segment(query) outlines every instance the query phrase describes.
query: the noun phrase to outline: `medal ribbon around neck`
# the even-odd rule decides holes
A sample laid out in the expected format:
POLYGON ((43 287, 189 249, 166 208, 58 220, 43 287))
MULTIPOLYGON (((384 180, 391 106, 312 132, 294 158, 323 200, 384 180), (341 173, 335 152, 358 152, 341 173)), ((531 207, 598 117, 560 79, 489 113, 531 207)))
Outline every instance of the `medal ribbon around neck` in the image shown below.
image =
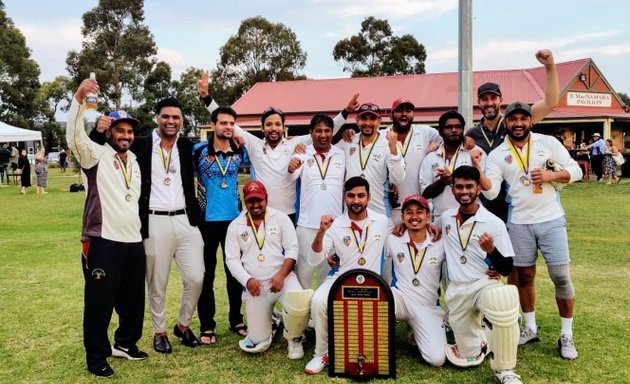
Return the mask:
POLYGON ((474 228, 476 224, 476 221, 474 221, 470 228, 466 237, 465 243, 463 240, 464 240, 462 236, 461 230, 461 226, 464 224, 461 219, 458 217, 456 218, 457 226, 457 230, 459 242, 463 252, 465 252, 469 244, 470 239, 474 228))
POLYGON ((419 260, 417 263, 417 249, 415 245, 411 239, 410 240, 409 244, 408 242, 408 247, 409 253, 411 257, 411 261, 413 268, 415 274, 417 275, 421 267, 422 263, 427 251, 428 247, 423 247, 421 255, 419 260))
MULTIPOLYGON (((404 141, 402 144, 397 139, 397 145, 401 152, 403 158, 405 157, 409 147, 411 140, 412 132, 411 128, 406 136, 404 141)), ((392 127, 391 131, 397 134, 392 127)))
POLYGON ((165 172, 168 176, 170 167, 171 161, 171 156, 172 150, 167 152, 167 154, 165 157, 163 148, 160 145, 159 148, 160 158, 165 170, 165 172))
POLYGON ((359 155, 361 171, 363 172, 365 169, 370 156, 374 148, 376 140, 378 139, 378 133, 374 133, 374 138, 370 144, 370 149, 368 153, 366 158, 364 160, 363 157, 364 150, 363 148, 362 141, 360 138, 359 147, 359 155))
POLYGON ((459 146, 456 150, 450 161, 447 166, 446 153, 446 151, 444 147, 442 147, 442 151, 441 156, 444 161, 445 165, 445 167, 449 172, 451 174, 453 173, 453 169, 454 169, 459 152, 459 146))
POLYGON ((323 163, 322 163, 317 155, 319 154, 314 154, 313 157, 314 157, 318 167, 320 175, 322 179, 324 181, 329 167, 331 157, 326 157, 326 158, 323 163))
POLYGON ((223 167, 220 160, 220 156, 217 155, 216 158, 216 163, 220 171, 220 172, 224 179, 225 181, 227 170, 228 172, 229 166, 232 160, 232 156, 228 156, 227 164, 226 165, 224 169, 223 167))
MULTIPOLYGON (((264 245, 266 236, 263 232, 262 237, 259 236, 259 233, 257 228, 252 218, 250 213, 248 212, 247 214, 248 220, 252 229, 257 245, 261 252, 264 245)), ((266 215, 263 219, 262 224, 266 231, 266 224, 265 226, 266 219, 266 215)))
POLYGON ((118 162, 120 166, 121 171, 123 175, 124 181, 127 189, 128 191, 131 187, 131 179, 132 167, 130 163, 127 165, 127 163, 128 162, 123 162, 118 155, 115 155, 116 159, 118 162), (127 170, 127 166, 130 167, 127 170))
POLYGON ((513 156, 517 159, 519 167, 523 172, 527 175, 529 171, 529 162, 531 151, 531 134, 528 139, 527 146, 527 150, 525 154, 521 154, 521 150, 515 147, 510 138, 507 141, 508 146, 513 156))
POLYGON ((364 232, 365 236, 362 237, 360 242, 359 243, 359 238, 357 237, 354 229, 350 228, 350 231, 361 254, 363 254, 367 240, 371 223, 365 230, 364 232))
POLYGON ((503 120, 503 116, 501 116, 493 132, 492 136, 492 140, 490 140, 486 134, 485 130, 482 125, 481 130, 485 140, 489 145, 491 149, 493 145, 497 134, 501 124, 502 124, 503 120))

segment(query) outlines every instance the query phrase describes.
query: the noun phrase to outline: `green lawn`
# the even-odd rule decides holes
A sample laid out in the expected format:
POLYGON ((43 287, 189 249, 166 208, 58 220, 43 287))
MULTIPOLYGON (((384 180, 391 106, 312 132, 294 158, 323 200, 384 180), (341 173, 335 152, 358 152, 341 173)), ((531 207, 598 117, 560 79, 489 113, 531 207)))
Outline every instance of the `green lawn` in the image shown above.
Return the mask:
MULTIPOLYGON (((36 195, 33 187, 26 196, 19 195, 19 187, 13 185, 0 189, 0 371, 0 383, 65 383, 100 382, 85 371, 82 335, 83 281, 80 264, 80 228, 84 194, 68 192, 68 185, 79 180, 73 173, 60 174, 58 169, 50 169, 48 195, 36 195)), ((607 186, 601 183, 579 183, 569 186, 562 193, 567 216, 572 260, 572 273, 577 295, 574 329, 576 344, 581 357, 575 361, 565 361, 558 357, 555 347, 560 325, 556 311, 552 285, 543 264, 539 264, 537 315, 543 342, 520 348, 517 369, 527 383, 630 383, 630 368, 625 364, 630 344, 627 323, 630 311, 629 289, 630 218, 630 181, 624 180, 619 185, 607 186)), ((286 342, 279 338, 270 351, 261 356, 246 356, 237 346, 238 336, 228 331, 225 286, 222 271, 218 271, 218 343, 215 347, 191 349, 185 348, 173 336, 174 354, 163 356, 152 351, 148 313, 145 319, 145 333, 138 346, 151 354, 143 363, 109 359, 117 374, 109 381, 122 383, 173 382, 198 383, 317 383, 331 380, 324 373, 310 378, 302 371, 313 350, 312 336, 306 346, 306 357, 297 361, 286 360, 286 342)), ((422 362, 417 351, 406 344, 406 330, 404 324, 397 327, 397 383, 492 383, 494 379, 488 361, 476 369, 462 370, 450 366, 433 369, 422 362)), ((178 273, 174 266, 168 296, 168 327, 176 323, 181 286, 178 273)), ((198 330, 198 319, 194 317, 192 327, 198 330)))

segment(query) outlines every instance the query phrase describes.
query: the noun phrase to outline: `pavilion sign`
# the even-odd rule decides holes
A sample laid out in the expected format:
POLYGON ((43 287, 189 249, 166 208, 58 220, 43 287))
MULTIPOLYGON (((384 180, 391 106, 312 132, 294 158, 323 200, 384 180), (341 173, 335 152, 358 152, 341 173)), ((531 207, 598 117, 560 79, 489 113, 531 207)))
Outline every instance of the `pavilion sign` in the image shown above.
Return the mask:
POLYGON ((612 95, 608 93, 596 93, 574 92, 567 92, 567 105, 570 106, 600 107, 612 107, 612 95))

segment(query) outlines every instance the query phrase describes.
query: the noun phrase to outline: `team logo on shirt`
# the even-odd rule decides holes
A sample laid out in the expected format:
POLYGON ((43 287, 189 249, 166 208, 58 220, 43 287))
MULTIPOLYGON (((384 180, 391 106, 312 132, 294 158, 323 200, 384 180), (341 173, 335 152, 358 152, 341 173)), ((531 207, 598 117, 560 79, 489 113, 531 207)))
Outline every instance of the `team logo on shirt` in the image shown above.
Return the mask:
POLYGON ((91 274, 94 278, 96 280, 101 280, 106 277, 106 274, 104 270, 100 268, 94 268, 91 274))
POLYGON ((471 236, 471 240, 476 241, 478 242, 480 238, 481 237, 477 234, 472 234, 471 236))
POLYGON ((377 234, 374 236, 374 241, 381 241, 381 235, 377 234))
POLYGON ((240 235, 241 239, 244 241, 248 241, 249 237, 249 235, 247 231, 243 231, 240 235))
POLYGON ((113 161, 114 167, 117 171, 120 169, 120 168, 117 160, 115 160, 113 161))
POLYGON ((510 165, 513 161, 513 158, 511 154, 510 154, 506 156, 504 160, 505 160, 506 164, 510 165))
POLYGON ((435 256, 431 256, 429 259, 429 264, 437 264, 437 258, 435 256))
POLYGON ((278 230, 277 226, 270 226, 269 230, 269 234, 272 235, 277 235, 278 231, 278 230))
POLYGON ((354 155, 356 151, 356 147, 351 147, 349 150, 349 154, 350 156, 354 155))
POLYGON ((378 162, 380 159, 380 155, 378 154, 374 154, 373 157, 373 161, 378 162))
POLYGON ((336 168, 341 168, 341 162, 339 161, 335 161, 334 166, 336 168))
POLYGON ((314 160, 312 159, 308 159, 307 161, 307 165, 308 167, 312 167, 314 164, 314 160))
POLYGON ((435 169, 439 167, 439 163, 433 163, 431 166, 432 171, 433 171, 437 170, 435 169))
POLYGON ((447 236, 450 234, 451 227, 449 223, 448 225, 445 226, 445 232, 447 236))
POLYGON ((343 243, 347 246, 351 246, 350 245, 352 241, 351 237, 348 235, 347 235, 342 239, 343 243))
POLYGON ((421 148, 423 148, 421 144, 416 144, 415 147, 416 150, 419 151, 423 149, 421 148))
POLYGON ((402 263, 403 262, 405 258, 405 254, 402 252, 401 252, 397 254, 397 259, 399 263, 402 263))
POLYGON ((215 160, 215 156, 213 155, 209 155, 207 156, 207 160, 211 165, 215 160))

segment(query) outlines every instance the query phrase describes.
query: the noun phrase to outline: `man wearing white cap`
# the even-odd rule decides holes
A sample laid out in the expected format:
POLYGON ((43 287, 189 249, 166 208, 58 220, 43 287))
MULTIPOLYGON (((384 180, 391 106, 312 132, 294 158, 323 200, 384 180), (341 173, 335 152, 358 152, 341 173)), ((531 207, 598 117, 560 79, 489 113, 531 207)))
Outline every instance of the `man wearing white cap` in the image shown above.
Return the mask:
POLYGON ((592 143, 586 147, 591 151, 591 165, 593 172, 597 177, 597 181, 602 180, 603 176, 603 163, 605 151, 605 141, 601 137, 599 133, 595 132, 592 136, 592 143))

